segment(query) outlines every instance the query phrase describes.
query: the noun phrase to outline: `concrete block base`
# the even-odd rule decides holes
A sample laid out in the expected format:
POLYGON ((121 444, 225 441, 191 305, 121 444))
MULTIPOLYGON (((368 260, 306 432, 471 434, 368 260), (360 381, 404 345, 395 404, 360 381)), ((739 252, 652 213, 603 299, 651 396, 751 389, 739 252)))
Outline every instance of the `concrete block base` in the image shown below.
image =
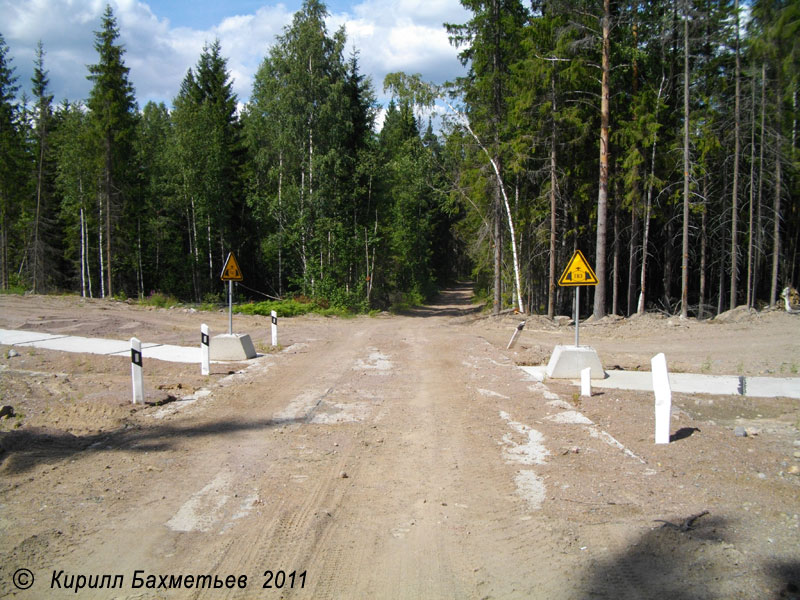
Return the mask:
POLYGON ((237 361, 251 359, 257 356, 254 346, 248 334, 223 334, 212 337, 210 341, 210 359, 218 361, 237 361))
POLYGON ((591 368, 590 375, 591 379, 605 379, 605 373, 597 352, 592 348, 587 346, 557 345, 554 350, 546 369, 547 378, 566 379, 580 379, 582 369, 591 368))

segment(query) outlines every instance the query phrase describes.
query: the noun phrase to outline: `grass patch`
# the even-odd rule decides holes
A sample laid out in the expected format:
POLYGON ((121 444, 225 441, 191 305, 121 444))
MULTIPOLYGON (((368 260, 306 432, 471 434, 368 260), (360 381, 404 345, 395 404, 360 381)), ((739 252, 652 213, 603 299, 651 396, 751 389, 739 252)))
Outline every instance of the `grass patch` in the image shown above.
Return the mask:
POLYGON ((155 292, 150 295, 137 301, 140 305, 151 306, 162 308, 170 308, 179 305, 180 301, 173 296, 161 293, 162 292, 155 292))
POLYGON ((21 285, 15 285, 11 284, 7 289, 0 289, 0 294, 13 295, 24 295, 27 291, 25 287, 21 285))
POLYGON ((290 317, 313 313, 325 316, 338 316, 342 317, 351 316, 350 312, 343 308, 331 307, 325 302, 318 301, 303 297, 278 301, 264 301, 238 305, 232 308, 235 313, 264 316, 269 317, 273 310, 281 317, 290 317))

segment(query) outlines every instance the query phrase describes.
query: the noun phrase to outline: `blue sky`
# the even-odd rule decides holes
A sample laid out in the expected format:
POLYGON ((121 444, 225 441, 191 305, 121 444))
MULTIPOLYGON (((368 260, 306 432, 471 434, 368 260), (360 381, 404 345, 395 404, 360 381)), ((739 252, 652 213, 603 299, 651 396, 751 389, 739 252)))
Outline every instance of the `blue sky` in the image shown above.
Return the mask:
MULTIPOLYGON (((45 68, 49 71, 50 89, 56 102, 84 100, 88 95, 91 83, 86 80, 87 65, 97 62, 93 32, 99 29, 106 3, 111 4, 121 32, 120 40, 126 50, 125 59, 140 107, 150 100, 170 105, 187 70, 195 65, 205 43, 219 38, 239 101, 248 101, 254 73, 276 38, 291 21, 303 0, 272 1, 248 0, 0 0, 0 33, 5 38, 21 89, 29 92, 36 44, 41 38, 45 52, 45 68)), ((465 22, 470 17, 457 0, 332 0, 326 4, 330 13, 328 29, 331 33, 343 25, 347 32, 349 46, 359 49, 362 71, 371 77, 380 102, 387 102, 382 90, 383 75, 393 71, 420 72, 426 80, 441 82, 462 74, 463 70, 442 26, 444 22, 465 22)))

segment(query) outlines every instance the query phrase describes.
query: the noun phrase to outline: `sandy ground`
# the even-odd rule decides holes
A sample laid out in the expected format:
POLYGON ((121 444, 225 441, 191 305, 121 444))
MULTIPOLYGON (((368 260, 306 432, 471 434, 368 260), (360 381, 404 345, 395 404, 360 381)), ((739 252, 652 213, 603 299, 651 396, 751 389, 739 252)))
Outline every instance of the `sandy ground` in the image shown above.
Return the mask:
MULTIPOLYGON (((20 347, 8 358, 9 347, 0 347, 0 393, 15 415, 0 421, 0 598, 476 598, 608 599, 800 598, 800 408, 796 400, 684 395, 673 397, 672 444, 653 445, 653 399, 651 394, 605 390, 583 399, 570 383, 531 381, 516 365, 545 363, 555 343, 572 343, 574 328, 532 316, 514 349, 505 349, 519 316, 487 317, 469 304, 470 288, 463 286, 444 293, 437 304, 403 315, 335 319, 312 316, 280 320, 280 349, 271 350, 268 318, 235 316, 235 330, 249 332, 262 356, 246 363, 214 364, 211 376, 201 377, 199 366, 151 361, 145 363, 146 404, 131 405, 129 360, 20 347), (234 585, 209 590, 202 574, 234 585), (735 436, 735 427, 746 427, 748 437, 735 436)), ((647 370, 652 355, 665 351, 671 370, 719 374, 793 376, 800 370, 800 317, 779 312, 750 313, 740 309, 708 323, 651 315, 581 324, 581 342, 596 347, 606 367, 647 370)), ((227 314, 155 309, 122 303, 66 297, 1 296, 0 327, 194 346, 202 321, 221 333, 227 328, 227 314)))

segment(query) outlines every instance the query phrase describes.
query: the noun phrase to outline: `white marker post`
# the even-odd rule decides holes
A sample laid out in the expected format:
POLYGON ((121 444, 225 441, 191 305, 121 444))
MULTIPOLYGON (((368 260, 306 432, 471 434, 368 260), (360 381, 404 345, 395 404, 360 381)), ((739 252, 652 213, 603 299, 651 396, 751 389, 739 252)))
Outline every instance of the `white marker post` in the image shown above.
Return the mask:
POLYGON ((210 375, 210 327, 206 324, 201 324, 201 374, 205 376, 210 375))
POLYGON ((581 370, 581 396, 586 397, 591 397, 592 393, 591 390, 591 367, 587 367, 581 370))
POLYGON ((278 343, 278 333, 277 322, 278 324, 277 312, 273 310, 271 313, 271 341, 273 347, 277 347, 278 343))
POLYGON ((143 365, 141 347, 141 341, 134 337, 130 339, 131 347, 131 372, 132 376, 133 404, 143 402, 143 365))
POLYGON ((507 350, 511 348, 522 331, 527 321, 522 321, 517 325, 515 330, 507 346, 507 350))
POLYGON ((671 392, 665 355, 660 353, 651 359, 653 388, 655 396, 655 444, 668 444, 670 439, 671 392))

